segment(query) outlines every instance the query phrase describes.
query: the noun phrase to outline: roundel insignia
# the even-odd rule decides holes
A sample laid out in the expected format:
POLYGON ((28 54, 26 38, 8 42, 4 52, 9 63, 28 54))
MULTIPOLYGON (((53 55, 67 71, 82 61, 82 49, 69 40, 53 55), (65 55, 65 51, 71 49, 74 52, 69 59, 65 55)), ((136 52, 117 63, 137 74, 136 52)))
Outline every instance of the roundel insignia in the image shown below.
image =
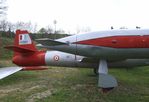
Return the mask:
POLYGON ((59 59, 59 57, 60 56, 56 55, 53 57, 54 61, 58 61, 59 59))

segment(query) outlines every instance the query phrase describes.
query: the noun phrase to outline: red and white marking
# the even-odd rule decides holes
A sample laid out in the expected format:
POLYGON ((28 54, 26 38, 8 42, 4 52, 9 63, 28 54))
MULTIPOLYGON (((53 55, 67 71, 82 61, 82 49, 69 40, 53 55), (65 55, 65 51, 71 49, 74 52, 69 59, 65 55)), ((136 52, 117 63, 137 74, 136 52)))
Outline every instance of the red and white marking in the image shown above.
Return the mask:
POLYGON ((59 59, 60 59, 58 55, 55 55, 53 58, 54 61, 59 61, 59 59))

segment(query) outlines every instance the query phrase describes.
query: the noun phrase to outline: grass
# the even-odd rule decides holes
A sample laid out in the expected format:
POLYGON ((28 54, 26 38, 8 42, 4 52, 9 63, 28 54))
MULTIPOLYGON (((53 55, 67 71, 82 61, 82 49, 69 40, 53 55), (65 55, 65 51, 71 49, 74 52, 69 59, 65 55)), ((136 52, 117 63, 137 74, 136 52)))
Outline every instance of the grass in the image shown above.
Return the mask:
POLYGON ((8 77, 2 80, 0 80, 0 101, 3 102, 149 102, 149 67, 145 67, 137 68, 131 70, 121 69, 110 69, 110 74, 114 75, 118 79, 119 85, 119 86, 110 92, 106 94, 103 94, 97 86, 97 78, 93 76, 93 71, 90 69, 85 69, 54 67, 49 67, 49 69, 44 71, 22 71, 8 77))
POLYGON ((4 47, 9 45, 13 45, 13 39, 12 38, 0 37, 0 57, 1 61, 3 59, 8 59, 12 58, 13 52, 4 48, 4 47))

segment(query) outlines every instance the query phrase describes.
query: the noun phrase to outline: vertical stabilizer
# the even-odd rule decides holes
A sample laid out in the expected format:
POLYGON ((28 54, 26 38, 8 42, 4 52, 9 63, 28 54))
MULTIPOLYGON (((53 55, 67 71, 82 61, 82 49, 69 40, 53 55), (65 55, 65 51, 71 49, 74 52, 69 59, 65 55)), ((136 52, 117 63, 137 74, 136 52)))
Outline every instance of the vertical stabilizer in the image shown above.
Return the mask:
POLYGON ((37 50, 32 40, 31 41, 31 37, 29 35, 28 31, 24 30, 20 31, 22 30, 17 30, 16 33, 14 45, 21 48, 29 49, 33 51, 37 51, 37 50))
POLYGON ((4 48, 6 48, 14 51, 15 55, 18 54, 25 53, 36 52, 37 50, 35 46, 35 45, 31 39, 31 37, 29 35, 28 31, 24 30, 17 30, 16 33, 14 43, 14 45, 8 46, 4 48))

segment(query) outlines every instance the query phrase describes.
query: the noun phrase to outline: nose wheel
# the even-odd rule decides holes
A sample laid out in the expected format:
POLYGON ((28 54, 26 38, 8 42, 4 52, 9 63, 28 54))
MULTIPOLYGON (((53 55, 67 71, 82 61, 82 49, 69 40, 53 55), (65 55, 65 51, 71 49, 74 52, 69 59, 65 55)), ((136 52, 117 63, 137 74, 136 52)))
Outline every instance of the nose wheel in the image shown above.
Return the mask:
POLYGON ((113 78, 113 76, 108 74, 108 72, 107 61, 105 60, 101 60, 99 61, 98 74, 99 74, 98 77, 98 87, 102 88, 102 91, 105 93, 111 90, 119 84, 117 84, 117 80, 116 80, 114 76, 113 78))

